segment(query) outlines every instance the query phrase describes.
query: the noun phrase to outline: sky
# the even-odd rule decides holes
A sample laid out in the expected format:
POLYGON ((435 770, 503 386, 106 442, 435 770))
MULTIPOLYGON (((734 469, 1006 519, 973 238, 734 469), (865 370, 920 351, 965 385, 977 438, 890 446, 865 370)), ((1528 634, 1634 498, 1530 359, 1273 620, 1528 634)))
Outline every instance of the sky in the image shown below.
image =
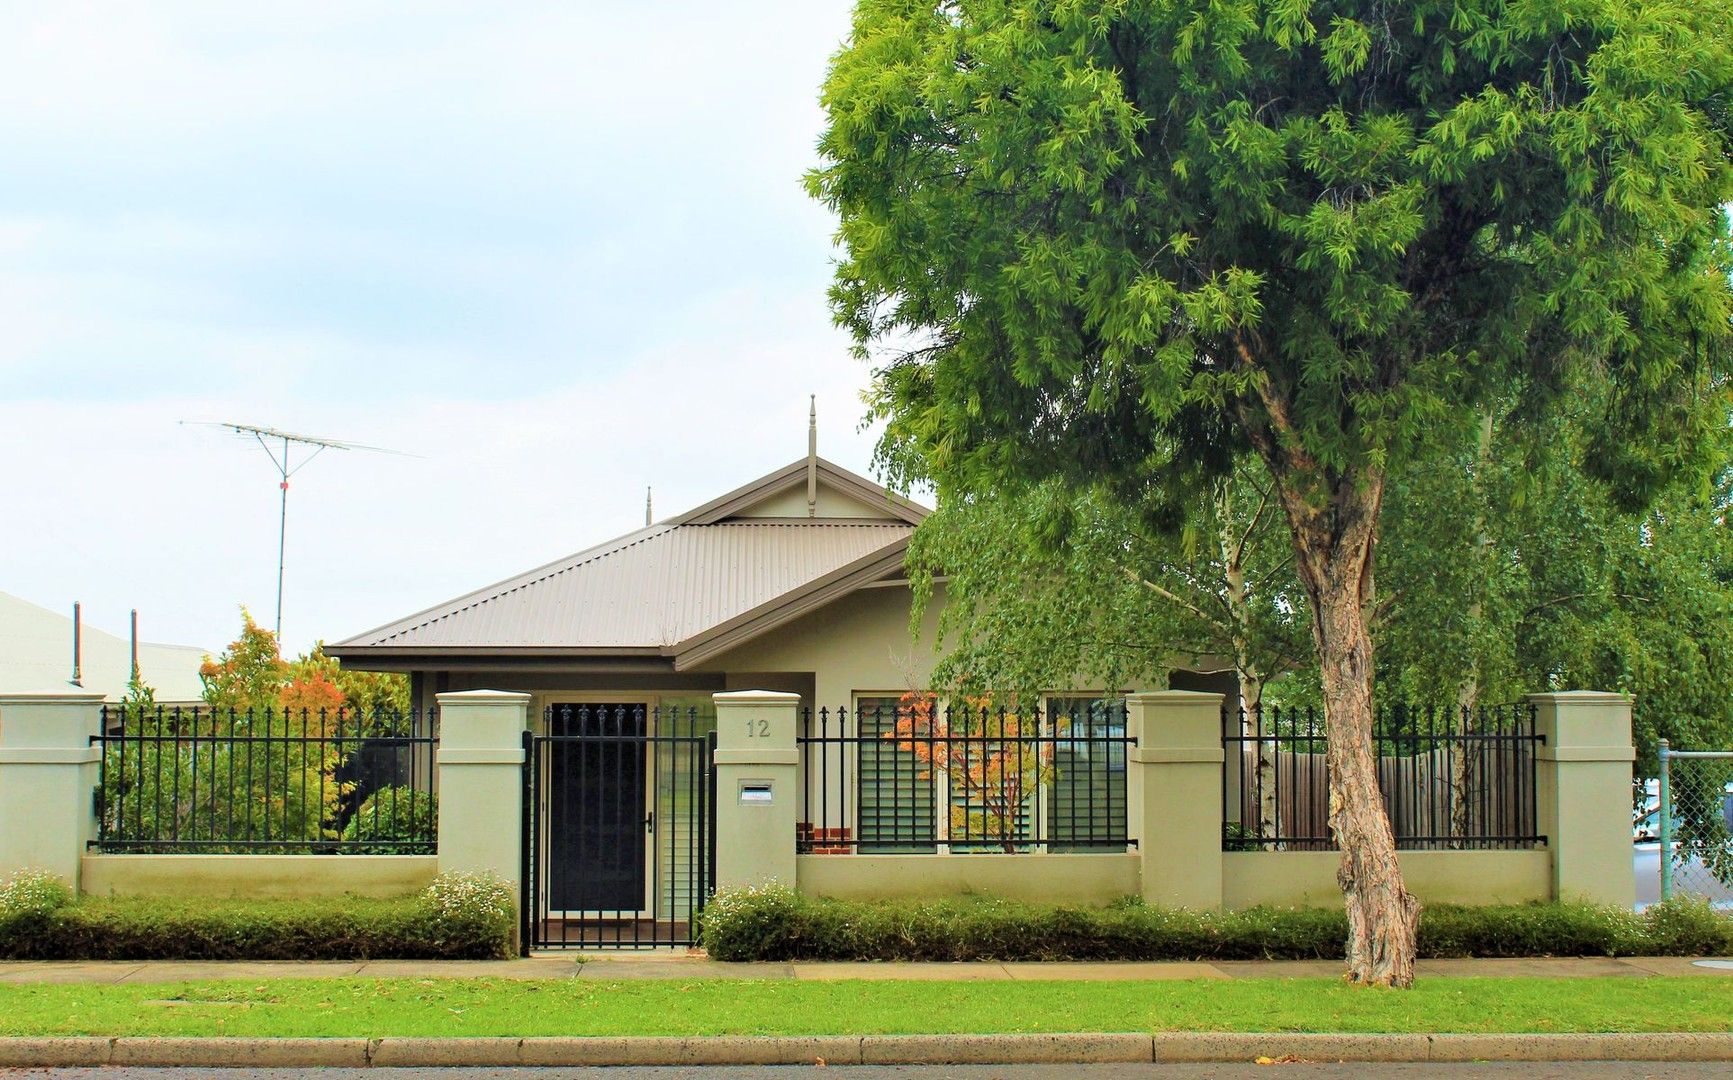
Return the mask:
POLYGON ((139 608, 143 638, 218 649, 235 635, 243 603, 268 627, 275 616, 278 491, 273 465, 255 442, 189 421, 234 421, 389 448, 408 456, 330 450, 294 477, 289 490, 284 635, 287 652, 342 638, 642 525, 646 485, 661 518, 804 456, 808 394, 818 395, 821 455, 868 472, 874 433, 861 427, 867 371, 829 317, 833 220, 801 187, 822 125, 817 88, 849 25, 847 0, 564 2, 31 3, 0 2, 0 589, 59 610, 81 600, 89 623, 124 634, 128 609, 139 608))

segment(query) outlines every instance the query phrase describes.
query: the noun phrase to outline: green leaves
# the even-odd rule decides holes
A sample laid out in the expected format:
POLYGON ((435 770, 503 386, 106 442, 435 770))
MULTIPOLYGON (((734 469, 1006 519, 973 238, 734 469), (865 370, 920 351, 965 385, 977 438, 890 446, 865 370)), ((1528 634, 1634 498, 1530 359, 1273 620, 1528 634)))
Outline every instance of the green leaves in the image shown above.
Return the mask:
MULTIPOLYGON (((909 361, 944 373, 917 383, 881 364, 879 398, 888 415, 933 411, 923 422, 891 425, 908 466, 960 491, 1043 475, 1065 456, 1104 457, 1079 440, 1117 438, 1154 456, 1104 455, 1128 472, 1163 472, 1160 461, 1225 464, 1277 428, 1307 459, 1345 470, 1419 451, 1407 437, 1442 413, 1470 411, 1507 387, 1551 384, 1555 368, 1641 386, 1645 369, 1674 384, 1720 364, 1729 312, 1720 204, 1733 198, 1725 104, 1733 78, 1728 1, 1490 0, 1414 4, 1270 2, 1035 2, 966 0, 935 6, 867 0, 825 86, 829 126, 809 187, 840 215, 837 313, 867 353, 914 330, 946 343, 909 361), (1076 407, 1103 419, 1094 426, 1061 422, 1076 407), (1208 431, 1212 453, 1188 453, 1185 441, 1208 431), (992 447, 1032 441, 1041 452, 1009 455, 992 447), (1277 389, 1280 416, 1250 386, 1277 389)), ((1643 457, 1688 462, 1700 428, 1668 422, 1659 433, 1678 447, 1643 457)))

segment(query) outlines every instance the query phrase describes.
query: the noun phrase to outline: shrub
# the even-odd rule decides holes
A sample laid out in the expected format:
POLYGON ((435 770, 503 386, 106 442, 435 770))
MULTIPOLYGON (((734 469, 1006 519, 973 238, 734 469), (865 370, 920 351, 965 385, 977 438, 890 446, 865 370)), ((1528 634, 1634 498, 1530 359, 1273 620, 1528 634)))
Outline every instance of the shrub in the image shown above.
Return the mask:
POLYGON ((71 890, 61 879, 45 871, 27 870, 0 884, 0 936, 27 935, 39 932, 51 915, 73 901, 71 890))
POLYGON ((1647 943, 1654 955, 1733 955, 1733 917, 1717 912, 1706 899, 1682 897, 1649 906, 1644 913, 1647 943))
POLYGON ((437 800, 432 793, 405 786, 389 786, 374 792, 359 806, 342 831, 341 840, 352 842, 360 842, 360 846, 344 849, 348 853, 361 854, 432 853, 437 830, 437 800))
MULTIPOLYGON (((0 959, 352 960, 357 959, 483 959, 509 956, 513 922, 510 890, 496 879, 474 876, 445 876, 414 896, 383 899, 353 897, 289 900, 224 900, 138 897, 70 899, 61 885, 63 900, 49 908, 38 902, 31 920, 12 917, 10 908, 0 908, 0 959)), ((0 886, 0 898, 19 888, 15 882, 0 886)))
MULTIPOLYGON (((1257 908, 1219 913, 1157 908, 1130 900, 1106 907, 1032 905, 978 896, 919 901, 849 902, 802 897, 784 886, 719 893, 701 914, 702 942, 713 958, 730 961, 803 959, 960 961, 1341 959, 1348 928, 1341 910, 1257 908)), ((1733 954, 1733 921, 1701 904, 1676 903, 1653 907, 1644 915, 1587 904, 1538 904, 1492 907, 1429 906, 1422 914, 1418 945, 1422 957, 1673 954, 1733 954)))

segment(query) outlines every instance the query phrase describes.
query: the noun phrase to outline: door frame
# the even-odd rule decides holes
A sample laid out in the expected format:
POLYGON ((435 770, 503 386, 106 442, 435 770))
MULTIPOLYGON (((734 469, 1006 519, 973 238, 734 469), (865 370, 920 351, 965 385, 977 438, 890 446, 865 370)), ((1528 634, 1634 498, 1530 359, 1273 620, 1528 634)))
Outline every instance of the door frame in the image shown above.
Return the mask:
MULTIPOLYGON (((582 909, 573 911, 553 908, 549 894, 552 856, 552 753, 540 765, 544 775, 539 776, 540 804, 532 809, 548 826, 542 829, 537 856, 541 871, 537 874, 540 910, 546 918, 642 920, 655 917, 655 894, 653 864, 656 854, 656 834, 648 829, 641 833, 643 845, 643 903, 639 909, 582 909)), ((532 696, 531 730, 535 735, 551 735, 547 722, 548 709, 555 704, 617 704, 643 707, 645 711, 645 737, 654 736, 661 695, 655 692, 633 691, 610 692, 585 690, 580 692, 536 691, 532 696)), ((647 740, 643 747, 643 811, 646 816, 654 813, 656 801, 654 769, 655 743, 647 740)))

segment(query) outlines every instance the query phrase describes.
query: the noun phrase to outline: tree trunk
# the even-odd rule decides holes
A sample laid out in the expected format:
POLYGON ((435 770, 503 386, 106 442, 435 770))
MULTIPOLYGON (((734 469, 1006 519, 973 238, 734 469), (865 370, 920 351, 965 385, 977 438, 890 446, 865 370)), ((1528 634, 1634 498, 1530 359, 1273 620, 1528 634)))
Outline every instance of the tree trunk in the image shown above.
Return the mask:
POLYGON ((1315 487, 1283 482, 1282 494, 1296 549, 1296 569, 1312 603, 1314 640, 1318 656, 1327 733, 1330 826, 1342 853, 1338 874, 1348 917, 1347 966, 1351 982, 1403 988, 1412 985, 1419 906, 1405 888, 1396 853, 1393 832, 1382 800, 1373 735, 1373 650, 1366 619, 1372 598, 1373 548, 1383 483, 1381 471, 1371 469, 1337 480, 1322 501, 1315 487))
MULTIPOLYGON (((1277 837, 1279 827, 1277 797, 1276 760, 1277 746, 1273 739, 1264 738, 1272 732, 1261 720, 1261 700, 1265 678, 1245 662, 1241 662, 1239 680, 1242 714, 1240 735, 1255 740, 1256 765, 1253 780, 1255 791, 1242 794, 1242 806, 1254 805, 1257 818, 1255 833, 1260 840, 1277 837)), ((1243 763, 1234 763, 1238 775, 1244 776, 1243 763)), ((1239 751, 1243 756, 1247 746, 1241 742, 1239 751)))
POLYGON ((1474 803, 1472 759, 1471 755, 1479 757, 1481 744, 1471 738, 1477 731, 1475 720, 1479 685, 1473 677, 1464 681, 1459 690, 1454 729, 1461 738, 1450 752, 1450 781, 1451 805, 1450 824, 1453 847, 1464 848, 1473 824, 1471 809, 1474 803))
MULTIPOLYGON (((1256 739, 1257 764, 1253 781, 1256 790, 1239 805, 1255 804, 1257 816, 1256 835, 1260 840, 1278 836, 1275 744, 1261 738, 1266 733, 1261 719, 1261 697, 1267 674, 1253 658, 1252 619, 1245 563, 1246 547, 1264 511, 1261 503, 1241 534, 1241 524, 1234 513, 1233 480, 1222 481, 1216 490, 1217 535, 1224 585, 1223 602, 1227 610, 1229 636, 1238 674, 1241 715, 1241 736, 1256 739)), ((1243 761, 1235 763, 1236 774, 1244 778, 1243 761)), ((1247 744, 1239 743, 1243 756, 1247 744)))
POLYGON ((1458 688, 1458 713, 1456 729, 1463 738, 1455 747, 1451 757, 1451 834, 1454 847, 1461 847, 1472 826, 1471 809, 1472 805, 1470 751, 1478 754, 1480 745, 1467 738, 1475 732, 1474 718, 1480 691, 1480 658, 1471 645, 1477 638, 1484 612, 1484 597, 1490 586, 1488 559, 1491 547, 1487 521, 1487 479, 1494 433, 1494 416, 1488 409, 1481 416, 1471 483, 1475 509, 1475 530, 1471 552, 1473 594, 1467 613, 1471 644, 1465 676, 1458 688))

